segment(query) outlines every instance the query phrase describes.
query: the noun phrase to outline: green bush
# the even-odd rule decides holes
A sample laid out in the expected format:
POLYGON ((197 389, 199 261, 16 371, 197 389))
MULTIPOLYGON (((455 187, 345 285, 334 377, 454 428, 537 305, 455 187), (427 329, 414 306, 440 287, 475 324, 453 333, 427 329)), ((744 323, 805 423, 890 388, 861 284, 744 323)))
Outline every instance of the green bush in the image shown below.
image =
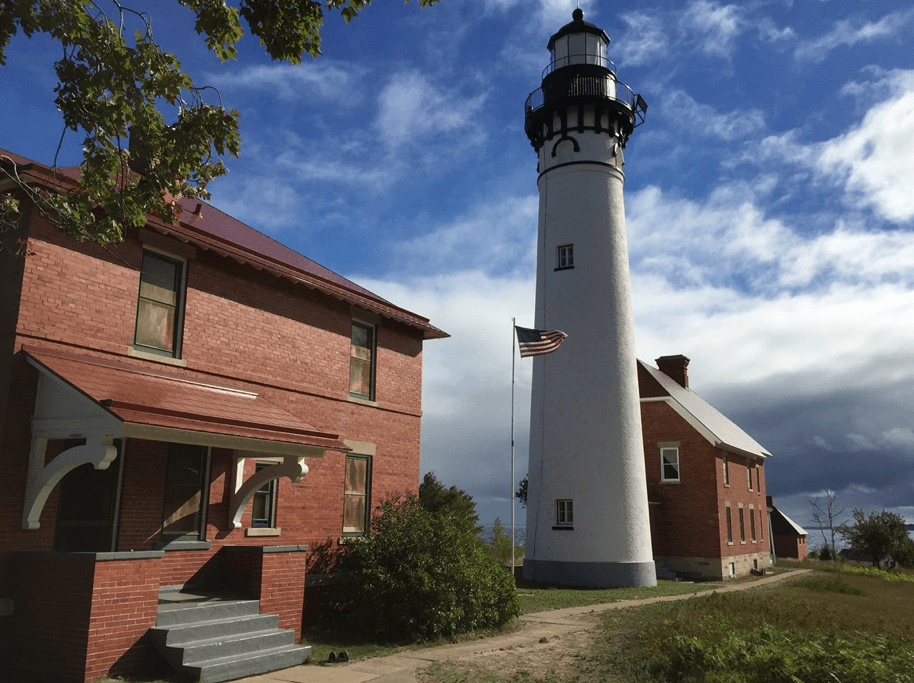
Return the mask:
POLYGON ((914 680, 914 645, 898 637, 866 634, 849 639, 835 633, 813 634, 792 630, 782 630, 766 623, 753 631, 745 628, 741 623, 722 618, 706 621, 704 634, 700 637, 670 634, 652 659, 650 669, 659 680, 680 683, 791 683, 819 681, 840 681, 844 683, 893 683, 914 680))
POLYGON ((437 514, 425 510, 414 495, 400 501, 388 501, 380 506, 366 537, 350 544, 340 562, 341 580, 333 590, 332 606, 336 616, 354 633, 384 641, 409 641, 451 638, 461 633, 501 626, 520 614, 520 609, 513 578, 487 551, 484 544, 459 515, 437 514))

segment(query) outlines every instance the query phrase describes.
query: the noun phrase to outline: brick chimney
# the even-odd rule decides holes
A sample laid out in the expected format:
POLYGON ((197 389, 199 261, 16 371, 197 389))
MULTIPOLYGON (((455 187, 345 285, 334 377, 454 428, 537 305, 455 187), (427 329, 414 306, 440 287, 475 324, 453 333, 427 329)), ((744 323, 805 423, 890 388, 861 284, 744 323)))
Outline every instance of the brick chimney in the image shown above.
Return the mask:
POLYGON ((665 356, 655 359, 658 369, 685 388, 689 387, 687 369, 690 359, 680 354, 680 355, 665 356))

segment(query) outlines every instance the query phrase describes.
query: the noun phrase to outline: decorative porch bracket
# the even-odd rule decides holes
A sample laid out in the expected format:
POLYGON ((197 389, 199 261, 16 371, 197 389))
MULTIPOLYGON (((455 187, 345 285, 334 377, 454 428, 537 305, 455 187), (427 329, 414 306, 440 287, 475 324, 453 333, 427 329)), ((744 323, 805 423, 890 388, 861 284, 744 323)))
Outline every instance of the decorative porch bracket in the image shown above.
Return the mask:
POLYGON ((91 464, 96 470, 106 470, 117 456, 117 449, 113 444, 114 436, 89 436, 85 444, 73 447, 59 454, 50 463, 44 464, 48 439, 39 437, 33 438, 29 462, 29 470, 22 524, 24 530, 40 529, 40 515, 50 494, 64 476, 72 470, 84 464, 91 464))
POLYGON ((294 483, 299 483, 309 470, 305 462, 305 458, 292 455, 285 455, 282 462, 262 469, 254 474, 239 487, 232 495, 229 508, 232 522, 234 528, 241 528, 241 517, 246 506, 256 491, 269 482, 286 476, 294 483))

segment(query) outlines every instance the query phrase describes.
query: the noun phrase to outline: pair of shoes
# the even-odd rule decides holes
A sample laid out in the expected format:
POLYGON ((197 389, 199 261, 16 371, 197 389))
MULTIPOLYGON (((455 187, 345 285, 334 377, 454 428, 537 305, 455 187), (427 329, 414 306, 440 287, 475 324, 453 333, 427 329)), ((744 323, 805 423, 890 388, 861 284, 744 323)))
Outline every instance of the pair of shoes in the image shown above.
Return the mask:
POLYGON ((340 651, 339 653, 335 653, 331 651, 328 657, 328 663, 345 662, 349 662, 349 656, 347 651, 340 651))

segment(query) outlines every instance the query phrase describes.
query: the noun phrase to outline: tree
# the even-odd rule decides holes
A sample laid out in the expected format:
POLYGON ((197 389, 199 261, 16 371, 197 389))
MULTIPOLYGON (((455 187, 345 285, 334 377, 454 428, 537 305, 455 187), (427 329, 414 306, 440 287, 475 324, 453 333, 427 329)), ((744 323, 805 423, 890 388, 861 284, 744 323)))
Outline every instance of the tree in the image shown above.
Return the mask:
POLYGON ((466 492, 454 486, 446 487, 435 477, 434 472, 427 472, 424 477, 419 489, 418 501, 424 509, 434 514, 449 515, 455 518, 460 525, 473 531, 478 531, 478 517, 472 497, 466 492))
POLYGON ((853 509, 854 524, 846 527, 840 532, 851 547, 869 556, 874 567, 879 567, 882 560, 889 556, 906 559, 910 550, 909 545, 912 541, 909 537, 904 518, 900 515, 884 510, 878 513, 871 511, 868 516, 860 509, 853 509))
MULTIPOLYGON (((125 6, 121 0, 1 0, 0 5, 0 65, 5 64, 7 46, 13 36, 47 34, 61 45, 63 56, 54 64, 58 78, 56 103, 63 117, 63 133, 82 131, 84 151, 79 188, 56 192, 39 191, 20 181, 18 188, 62 229, 76 239, 90 239, 103 244, 122 240, 124 228, 145 225, 147 212, 173 223, 180 217, 179 197, 209 199, 208 183, 227 172, 221 157, 239 154, 238 112, 225 108, 214 89, 196 85, 173 54, 163 51, 153 38, 151 16, 125 6)), ((299 64, 305 55, 319 56, 324 11, 338 10, 347 23, 361 12, 372 0, 240 0, 232 5, 221 0, 174 0, 195 13, 195 31, 203 37, 208 48, 222 61, 235 58, 244 23, 272 59, 299 64)), ((19 199, 7 193, 0 198, 0 215, 8 226, 13 225, 19 199)), ((0 162, 0 177, 19 182, 14 165, 0 162)), ((433 4, 439 0, 418 0, 421 7, 433 4)))
POLYGON ((820 559, 837 559, 837 552, 835 540, 836 533, 840 533, 846 522, 838 520, 844 513, 846 509, 836 510, 834 505, 838 494, 833 490, 827 488, 823 490, 825 497, 825 503, 821 504, 814 499, 809 500, 812 510, 812 517, 822 534, 824 548, 827 552, 825 556, 820 551, 820 559), (830 534, 826 537, 826 528, 830 534))
POLYGON ((489 554, 495 558, 501 564, 505 566, 510 566, 512 558, 512 549, 513 540, 503 527, 500 518, 496 518, 488 535, 487 544, 489 554))
POLYGON ((348 546, 339 564, 340 580, 329 599, 328 605, 335 620, 341 620, 356 634, 392 641, 450 638, 462 633, 501 626, 519 614, 520 609, 513 578, 486 550, 484 543, 454 514, 429 512, 414 495, 403 500, 382 503, 365 538, 348 546))
POLYGON ((522 507, 526 509, 527 503, 528 484, 529 476, 525 474, 524 478, 519 481, 518 489, 515 493, 515 497, 520 501, 522 507))

